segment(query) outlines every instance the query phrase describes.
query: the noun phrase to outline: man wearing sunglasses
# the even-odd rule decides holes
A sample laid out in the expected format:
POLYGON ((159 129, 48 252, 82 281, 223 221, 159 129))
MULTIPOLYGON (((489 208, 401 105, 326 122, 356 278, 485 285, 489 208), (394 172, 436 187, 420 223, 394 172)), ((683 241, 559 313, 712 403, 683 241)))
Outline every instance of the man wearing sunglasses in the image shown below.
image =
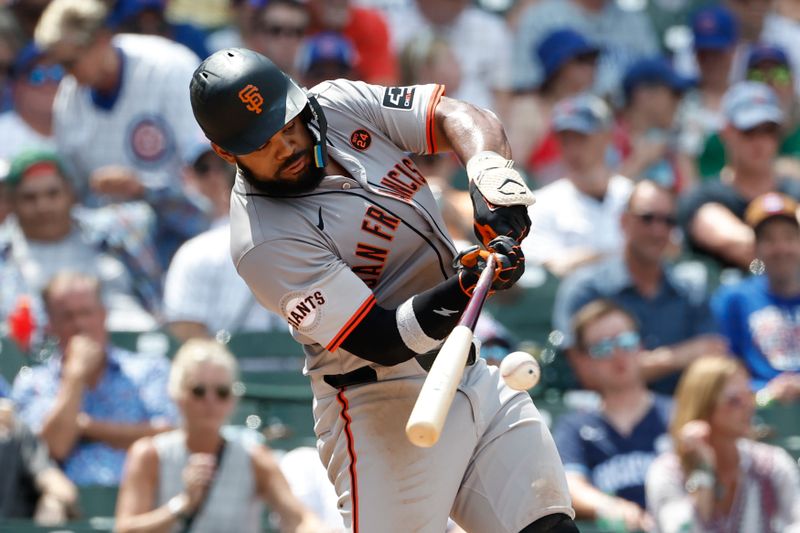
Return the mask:
POLYGON ((725 266, 748 270, 754 258, 755 233, 743 220, 748 203, 759 195, 773 191, 782 192, 796 199, 800 198, 800 182, 777 174, 775 164, 781 137, 781 129, 787 117, 776 94, 767 84, 753 81, 743 81, 732 86, 725 94, 722 106, 726 124, 720 135, 725 145, 728 162, 718 180, 706 181, 684 198, 680 207, 680 219, 689 245, 694 252, 710 257, 725 266))
POLYGON ((635 319, 627 311, 608 300, 591 301, 575 314, 576 350, 571 362, 577 374, 596 390, 600 398, 600 408, 595 411, 574 411, 559 418, 553 433, 567 473, 567 479, 577 517, 604 521, 615 530, 622 524, 624 531, 651 531, 652 519, 645 511, 644 481, 649 464, 665 449, 670 407, 670 399, 649 392, 640 373, 640 360, 644 355, 635 319))
POLYGON ((597 265, 587 267, 566 278, 558 289, 553 312, 554 329, 564 333, 564 341, 561 346, 569 355, 575 348, 576 339, 570 325, 573 316, 583 305, 597 298, 608 298, 632 313, 638 321, 643 344, 642 371, 652 389, 669 395, 673 392, 681 370, 696 358, 706 353, 725 353, 726 347, 721 338, 715 335, 716 328, 709 309, 704 286, 700 286, 671 268, 666 261, 676 224, 676 199, 674 193, 646 179, 636 184, 620 220, 625 244, 622 252, 597 265))

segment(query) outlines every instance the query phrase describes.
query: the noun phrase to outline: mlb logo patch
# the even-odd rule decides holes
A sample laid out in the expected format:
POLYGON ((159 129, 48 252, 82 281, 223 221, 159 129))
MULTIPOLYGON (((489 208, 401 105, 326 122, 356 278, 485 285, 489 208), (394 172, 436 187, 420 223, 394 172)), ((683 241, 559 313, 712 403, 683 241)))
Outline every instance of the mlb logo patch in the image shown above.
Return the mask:
POLYGON ((412 108, 415 89, 414 87, 387 87, 385 90, 382 105, 384 107, 405 110, 409 110, 412 108))

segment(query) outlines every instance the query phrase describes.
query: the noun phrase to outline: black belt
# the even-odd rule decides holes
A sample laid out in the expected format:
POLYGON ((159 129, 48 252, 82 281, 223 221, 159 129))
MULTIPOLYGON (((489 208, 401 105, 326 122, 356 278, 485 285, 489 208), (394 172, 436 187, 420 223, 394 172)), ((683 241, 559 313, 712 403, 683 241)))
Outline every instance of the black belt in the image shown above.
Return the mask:
POLYGON ((364 384, 378 382, 377 373, 373 367, 365 366, 344 374, 330 375, 324 375, 323 380, 329 385, 335 388, 340 389, 347 387, 364 384))

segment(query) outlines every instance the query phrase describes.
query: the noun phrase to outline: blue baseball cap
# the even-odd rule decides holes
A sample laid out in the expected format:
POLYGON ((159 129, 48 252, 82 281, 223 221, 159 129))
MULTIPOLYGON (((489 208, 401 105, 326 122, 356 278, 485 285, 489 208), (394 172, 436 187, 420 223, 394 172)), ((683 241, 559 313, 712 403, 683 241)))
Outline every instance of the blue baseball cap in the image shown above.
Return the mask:
POLYGON ((760 43, 751 46, 749 50, 747 65, 748 69, 753 68, 764 62, 771 62, 789 66, 789 62, 788 57, 782 48, 772 45, 760 43))
POLYGON ((356 53, 354 48, 350 41, 339 33, 333 32, 323 32, 307 38, 298 56, 298 61, 297 65, 300 72, 306 73, 316 65, 322 62, 334 62, 348 68, 353 68, 356 60, 356 53))
POLYGON ((658 56, 656 57, 641 59, 630 66, 625 74, 623 81, 623 87, 625 98, 628 102, 634 89, 641 85, 663 85, 677 92, 682 93, 694 85, 694 80, 683 76, 679 74, 665 57, 658 56))
POLYGON ((738 28, 736 20, 730 10, 722 6, 712 6, 695 11, 690 22, 694 39, 694 49, 699 50, 723 50, 733 47, 738 39, 738 28))
POLYGON ((599 48, 591 43, 581 34, 571 29, 561 29, 549 33, 538 45, 535 51, 543 68, 543 83, 551 79, 559 69, 569 61, 583 55, 599 55, 599 48))
POLYGON ((747 130, 766 123, 783 124, 784 114, 776 94, 769 86, 761 82, 749 81, 743 81, 735 84, 728 89, 723 97, 722 104, 722 112, 727 121, 738 130, 747 130))
POLYGON ((588 135, 611 128, 613 116, 610 109, 604 100, 593 94, 585 93, 559 101, 554 108, 552 118, 552 127, 555 132, 572 131, 588 135))

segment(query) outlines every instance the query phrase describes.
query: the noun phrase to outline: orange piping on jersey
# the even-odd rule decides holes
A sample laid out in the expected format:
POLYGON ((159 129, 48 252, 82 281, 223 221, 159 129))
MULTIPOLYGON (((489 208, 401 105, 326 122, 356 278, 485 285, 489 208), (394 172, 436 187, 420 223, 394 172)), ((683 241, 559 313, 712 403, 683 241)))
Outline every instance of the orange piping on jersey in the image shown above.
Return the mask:
POLYGON ((370 294, 368 298, 364 301, 348 321, 341 329, 330 343, 326 347, 326 351, 333 352, 337 350, 352 331, 363 319, 369 312, 376 303, 374 294, 370 294))
POLYGON ((427 153, 432 154, 436 153, 435 132, 435 109, 441 97, 444 93, 444 86, 440 85, 437 85, 429 101, 426 116, 426 135, 427 153))
POLYGON ((351 428, 352 420, 348 412, 349 404, 347 399, 344 394, 346 389, 342 388, 337 395, 337 399, 342 407, 341 416, 345 424, 344 429, 347 441, 347 449, 350 461, 349 471, 350 477, 352 509, 352 533, 358 533, 359 529, 358 510, 358 489, 356 465, 357 459, 355 448, 354 439, 351 428))

